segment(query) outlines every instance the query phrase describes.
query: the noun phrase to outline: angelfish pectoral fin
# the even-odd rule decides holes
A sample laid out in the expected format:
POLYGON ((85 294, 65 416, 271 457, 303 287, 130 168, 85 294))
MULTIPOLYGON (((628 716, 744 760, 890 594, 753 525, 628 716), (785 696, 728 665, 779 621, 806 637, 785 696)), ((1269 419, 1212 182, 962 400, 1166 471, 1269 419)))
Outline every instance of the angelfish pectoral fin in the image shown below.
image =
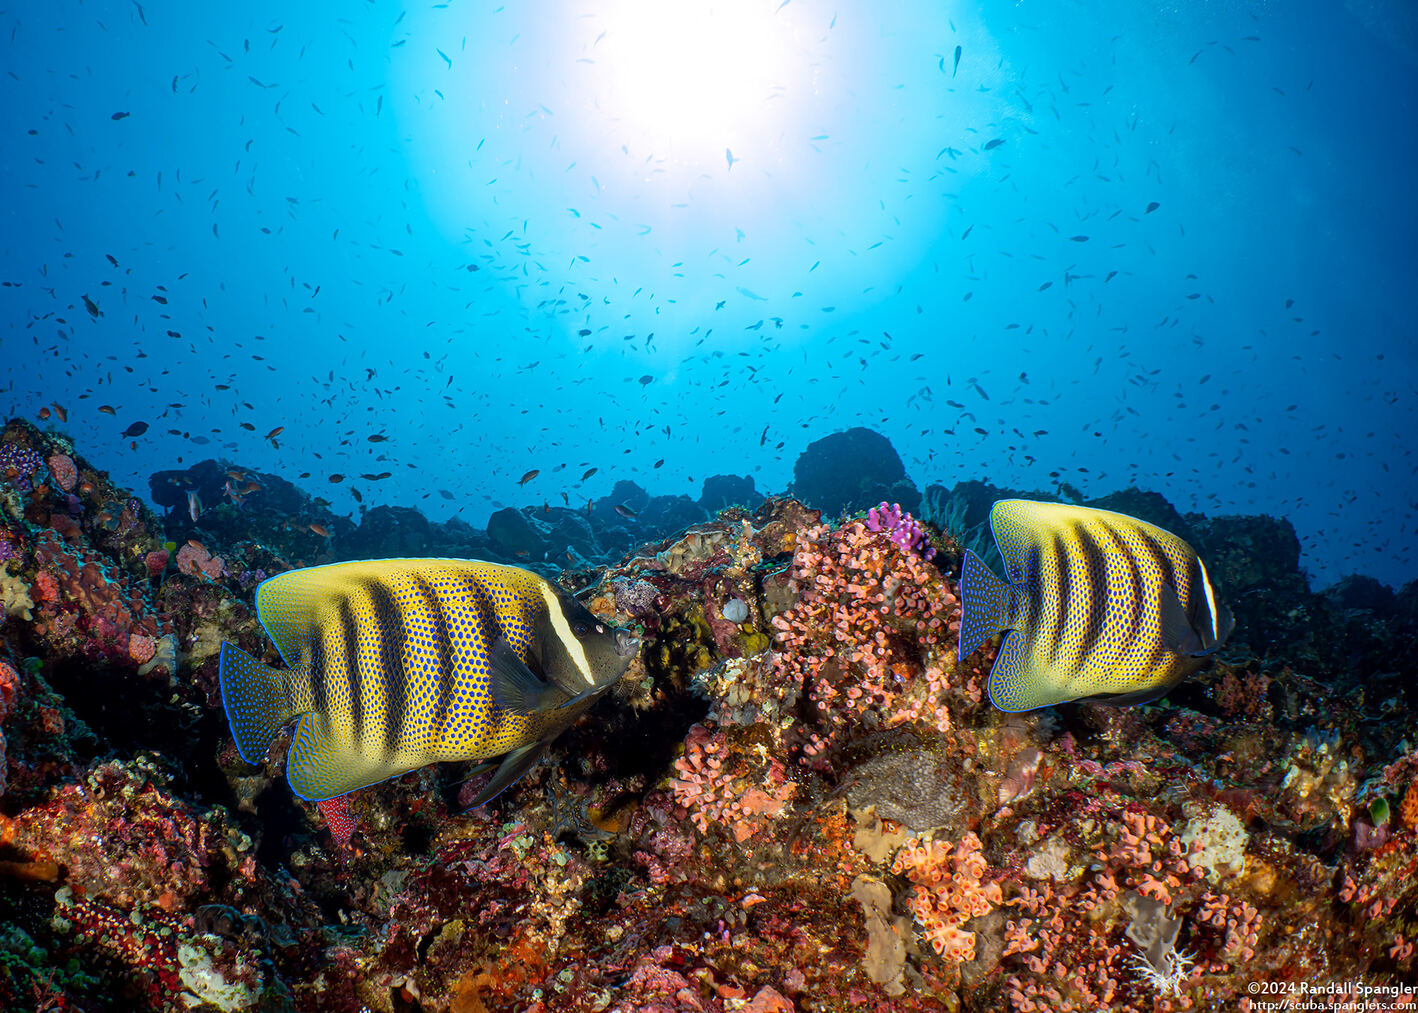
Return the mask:
POLYGON ((1217 638, 1211 650, 1216 650, 1225 644, 1235 627, 1236 623, 1234 615, 1227 606, 1217 603, 1216 607, 1217 638))
POLYGON ((594 686, 556 706, 556 710, 564 710, 599 695, 609 688, 612 684, 608 684, 601 686, 594 686))
POLYGON ((538 741, 518 748, 507 754, 488 785, 478 794, 468 808, 473 809, 488 803, 527 774, 537 764, 548 745, 549 741, 538 741))
POLYGON ((537 676, 517 655, 509 643, 504 638, 492 645, 488 652, 492 694, 495 702, 502 709, 510 713, 529 715, 547 712, 557 707, 558 688, 537 676))
POLYGON ((1209 653, 1198 634, 1192 627, 1175 589, 1169 584, 1164 582, 1159 591, 1159 620, 1162 643, 1170 651, 1184 657, 1196 657, 1209 653))

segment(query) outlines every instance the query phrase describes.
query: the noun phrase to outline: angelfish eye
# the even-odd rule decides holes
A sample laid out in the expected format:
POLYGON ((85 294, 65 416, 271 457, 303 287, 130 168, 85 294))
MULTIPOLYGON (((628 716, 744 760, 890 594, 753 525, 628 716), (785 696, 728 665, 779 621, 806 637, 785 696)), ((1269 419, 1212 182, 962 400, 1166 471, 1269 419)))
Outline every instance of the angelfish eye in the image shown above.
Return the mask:
POLYGON ((587 628, 584 623, 578 623, 573 627, 573 631, 576 636, 583 636, 587 633, 587 628))

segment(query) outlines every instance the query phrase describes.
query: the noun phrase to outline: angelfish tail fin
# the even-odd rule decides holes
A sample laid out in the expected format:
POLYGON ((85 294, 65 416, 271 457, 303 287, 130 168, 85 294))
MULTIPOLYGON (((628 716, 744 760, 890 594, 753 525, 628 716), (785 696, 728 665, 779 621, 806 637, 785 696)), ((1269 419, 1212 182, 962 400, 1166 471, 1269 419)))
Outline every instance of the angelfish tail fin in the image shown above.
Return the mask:
POLYGON ((219 663, 219 679, 224 707, 231 732, 242 758, 249 763, 258 764, 264 761, 266 753, 282 727, 299 713, 291 697, 286 673, 269 667, 229 643, 223 643, 219 663))
POLYGON ((986 640, 1004 628, 1008 598, 1008 588, 973 551, 966 549, 964 555, 960 585, 960 594, 962 613, 958 642, 959 650, 958 657, 961 662, 972 653, 986 640))

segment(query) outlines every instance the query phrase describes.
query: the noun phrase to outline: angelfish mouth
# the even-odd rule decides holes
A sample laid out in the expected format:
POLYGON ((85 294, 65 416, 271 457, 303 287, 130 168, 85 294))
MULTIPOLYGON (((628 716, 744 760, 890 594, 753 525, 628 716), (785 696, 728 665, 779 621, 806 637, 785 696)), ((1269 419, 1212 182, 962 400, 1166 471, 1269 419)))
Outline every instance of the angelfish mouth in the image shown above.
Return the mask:
POLYGON ((617 655, 623 658, 630 658, 638 651, 641 641, 639 637, 625 630, 621 630, 616 633, 615 648, 617 655))

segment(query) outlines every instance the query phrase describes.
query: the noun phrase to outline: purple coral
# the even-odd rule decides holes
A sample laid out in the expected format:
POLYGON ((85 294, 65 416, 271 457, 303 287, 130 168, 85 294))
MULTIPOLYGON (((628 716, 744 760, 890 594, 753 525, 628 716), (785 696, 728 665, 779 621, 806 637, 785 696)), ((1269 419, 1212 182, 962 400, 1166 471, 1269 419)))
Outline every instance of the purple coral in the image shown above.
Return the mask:
POLYGON ((902 510, 899 503, 889 504, 884 501, 868 511, 866 526, 872 532, 886 532, 891 541, 904 551, 913 552, 926 561, 932 561, 936 550, 930 546, 928 536, 919 521, 902 510))
POLYGON ((636 618, 654 610, 656 600, 659 595, 659 589, 653 584, 645 580, 621 578, 613 582, 616 608, 636 618))

